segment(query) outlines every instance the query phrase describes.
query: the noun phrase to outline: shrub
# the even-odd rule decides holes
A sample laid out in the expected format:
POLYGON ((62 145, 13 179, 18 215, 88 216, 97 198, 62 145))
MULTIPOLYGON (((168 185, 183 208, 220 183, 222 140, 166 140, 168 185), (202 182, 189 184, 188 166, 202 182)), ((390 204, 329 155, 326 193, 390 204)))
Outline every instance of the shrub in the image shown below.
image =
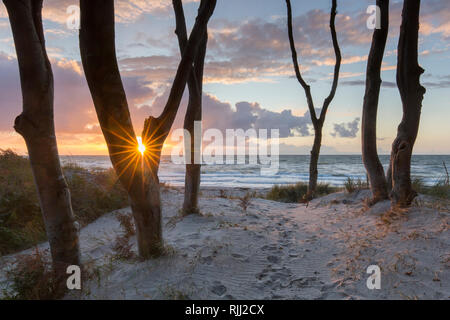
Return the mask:
POLYGON ((18 155, 10 150, 0 150, 0 255, 24 249, 31 246, 37 242, 45 240, 45 228, 42 218, 32 173, 31 168, 27 159, 18 155))
MULTIPOLYGON (((16 252, 30 247, 46 240, 45 228, 30 164, 28 159, 17 154, 10 150, 0 150, 0 255, 16 252)), ((116 174, 112 169, 92 171, 82 168, 75 164, 69 164, 62 167, 71 193, 72 205, 76 219, 83 226, 95 220, 102 215, 108 212, 128 206, 128 197, 126 192, 118 183, 116 174)))
POLYGON ((71 194, 72 204, 76 219, 83 225, 93 222, 102 215, 111 211, 122 208, 128 205, 128 197, 126 192, 117 181, 117 177, 113 169, 98 171, 91 171, 81 168, 77 169, 69 168, 69 169, 64 166, 63 169, 67 177, 67 180, 71 194))
POLYGON ((16 258, 13 268, 7 272, 6 277, 11 284, 7 293, 5 289, 5 293, 6 299, 31 300, 48 300, 61 298, 64 294, 65 290, 63 286, 63 281, 59 281, 52 270, 52 266, 49 259, 47 250, 42 252, 37 247, 33 254, 25 255, 21 255, 16 258))

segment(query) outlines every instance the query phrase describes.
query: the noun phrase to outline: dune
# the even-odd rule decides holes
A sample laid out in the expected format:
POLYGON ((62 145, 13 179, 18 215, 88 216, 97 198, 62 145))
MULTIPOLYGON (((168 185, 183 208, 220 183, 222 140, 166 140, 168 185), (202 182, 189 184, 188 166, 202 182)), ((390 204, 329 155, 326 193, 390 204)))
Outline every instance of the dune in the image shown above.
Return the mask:
MULTIPOLYGON (((203 189, 200 204, 202 214, 178 219, 183 197, 182 189, 166 188, 162 191, 164 225, 164 235, 168 254, 145 262, 138 259, 115 259, 114 243, 117 236, 123 232, 116 217, 131 210, 123 209, 105 215, 81 230, 80 237, 83 263, 93 276, 83 282, 83 290, 70 292, 64 299, 450 299, 450 264, 449 205, 421 195, 408 211, 389 212, 389 202, 382 202, 369 209, 362 202, 369 195, 367 191, 359 191, 352 194, 336 193, 311 201, 309 205, 281 203, 253 197, 246 211, 241 207, 239 197, 248 192, 243 189, 226 190, 227 197, 217 189, 203 189), (375 264, 381 268, 381 289, 367 288, 367 267, 375 264)), ((28 250, 20 253, 0 258, 0 294, 8 285, 5 274, 17 255, 32 251, 28 250)), ((135 237, 131 237, 132 250, 136 253, 135 237)), ((41 249, 48 248, 48 244, 43 243, 41 249)))

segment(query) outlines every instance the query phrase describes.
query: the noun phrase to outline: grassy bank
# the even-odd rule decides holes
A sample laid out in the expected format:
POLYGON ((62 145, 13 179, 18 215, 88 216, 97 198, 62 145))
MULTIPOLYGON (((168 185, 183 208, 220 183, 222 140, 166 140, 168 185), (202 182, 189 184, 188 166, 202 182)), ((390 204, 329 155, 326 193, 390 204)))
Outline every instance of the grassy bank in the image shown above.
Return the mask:
MULTIPOLYGON (((45 229, 30 165, 28 159, 18 155, 10 150, 0 150, 0 256, 25 249, 46 240, 45 229)), ((117 178, 113 170, 90 171, 72 164, 62 167, 70 189, 74 213, 78 222, 83 226, 95 220, 105 213, 128 206, 128 200, 126 192, 117 182, 117 178)))

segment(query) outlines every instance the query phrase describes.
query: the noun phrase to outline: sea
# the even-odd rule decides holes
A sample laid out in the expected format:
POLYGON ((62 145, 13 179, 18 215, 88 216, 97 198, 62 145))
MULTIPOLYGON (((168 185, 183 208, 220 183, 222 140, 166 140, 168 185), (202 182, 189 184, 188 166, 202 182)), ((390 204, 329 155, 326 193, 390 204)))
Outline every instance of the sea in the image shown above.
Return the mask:
MULTIPOLYGON (((300 182, 307 182, 309 175, 309 155, 281 155, 275 166, 279 169, 273 174, 262 174, 261 168, 267 166, 256 164, 249 164, 248 157, 244 164, 202 164, 201 186, 207 186, 230 188, 236 187, 247 188, 269 188, 276 185, 294 184, 300 182)), ((361 155, 321 155, 318 163, 319 181, 335 186, 342 186, 348 178, 366 180, 366 175, 361 155)), ((413 178, 420 178, 426 185, 432 185, 446 177, 445 165, 450 166, 450 155, 414 155, 412 159, 411 172, 413 178)), ((169 156, 162 156, 159 172, 160 181, 175 186, 184 186, 185 164, 174 164, 169 156)), ((107 169, 112 167, 109 156, 71 156, 61 156, 62 164, 75 163, 82 167, 93 170, 107 169)), ((381 154, 380 159, 386 171, 390 156, 381 154)))

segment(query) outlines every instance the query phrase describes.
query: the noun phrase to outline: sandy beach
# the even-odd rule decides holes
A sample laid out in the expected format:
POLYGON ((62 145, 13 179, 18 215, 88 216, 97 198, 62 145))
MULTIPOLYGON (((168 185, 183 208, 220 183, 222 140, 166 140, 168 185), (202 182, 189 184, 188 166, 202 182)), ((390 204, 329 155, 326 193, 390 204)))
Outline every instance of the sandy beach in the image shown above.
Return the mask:
MULTIPOLYGON (((248 192, 244 189, 225 190, 213 189, 203 190, 200 201, 201 215, 178 218, 183 196, 182 189, 170 187, 162 189, 163 211, 163 229, 168 254, 159 258, 142 262, 136 258, 115 259, 114 245, 116 237, 123 232, 116 217, 121 213, 128 213, 131 209, 124 209, 107 214, 81 230, 80 240, 83 263, 91 275, 89 280, 84 281, 82 290, 70 292, 65 299, 450 299, 450 245, 449 228, 450 216, 448 203, 425 196, 419 196, 411 208, 404 212, 389 212, 390 202, 382 202, 369 209, 361 201, 368 196, 368 191, 359 191, 352 194, 334 193, 305 204, 280 203, 252 197, 246 211, 242 207, 240 198, 248 192), (366 283, 369 276, 366 272, 369 265, 378 265, 381 270, 381 289, 369 290, 366 283)), ((17 255, 32 252, 28 251, 0 258, 0 290, 9 287, 4 274, 17 255)), ((137 252, 135 237, 131 237, 132 251, 137 252)), ((40 244, 40 249, 48 248, 48 243, 40 244)))

